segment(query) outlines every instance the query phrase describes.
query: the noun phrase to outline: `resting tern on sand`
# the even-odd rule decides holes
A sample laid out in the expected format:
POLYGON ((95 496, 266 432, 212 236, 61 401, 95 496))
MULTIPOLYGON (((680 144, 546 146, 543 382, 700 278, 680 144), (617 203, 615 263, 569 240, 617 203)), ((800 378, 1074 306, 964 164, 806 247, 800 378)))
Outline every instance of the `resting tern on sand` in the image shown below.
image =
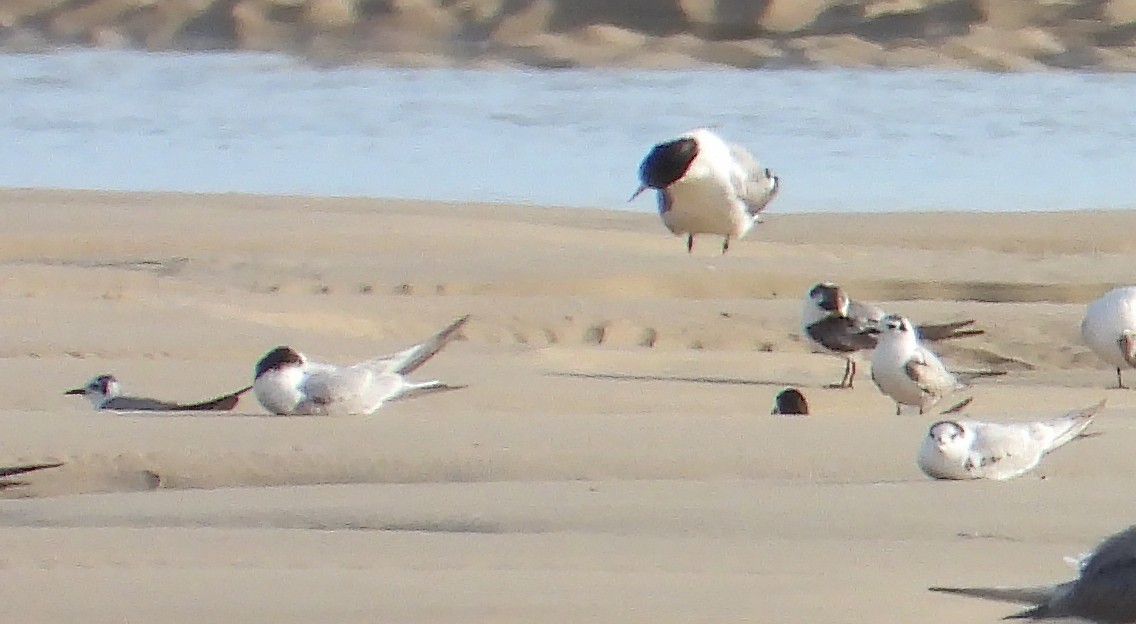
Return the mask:
MULTIPOLYGON (((852 388, 858 361, 868 352, 875 348, 879 340, 875 333, 886 314, 883 309, 873 304, 852 300, 843 288, 831 282, 821 282, 811 288, 804 299, 801 315, 802 332, 815 352, 831 354, 845 360, 844 376, 841 381, 830 386, 836 388, 852 388)), ((984 334, 984 330, 967 328, 975 323, 974 318, 945 324, 920 325, 916 329, 918 339, 925 341, 938 341, 984 334)))
POLYGON ((113 375, 104 374, 93 377, 85 386, 65 391, 65 395, 81 395, 89 401, 95 409, 115 411, 225 411, 232 410, 239 401, 240 396, 253 387, 249 386, 232 393, 198 403, 184 404, 155 399, 122 395, 118 381, 113 375))
POLYGON ((1122 379, 1122 369, 1136 367, 1136 287, 1130 286, 1116 288, 1088 304, 1081 326, 1082 338, 1088 347, 1107 363, 1116 368, 1118 388, 1125 389, 1122 379))
POLYGON ((1136 526, 1132 526, 1109 537, 1079 564, 1079 573, 1076 579, 1054 585, 1017 588, 975 588, 931 587, 931 591, 956 594, 992 600, 1028 605, 1031 607, 1002 619, 1052 620, 1074 618, 1099 624, 1118 624, 1136 622, 1136 526))
POLYGON ((258 361, 255 371, 254 394, 265 409, 278 415, 372 414, 386 402, 439 391, 458 389, 465 386, 451 386, 438 381, 412 382, 405 379, 404 375, 414 371, 435 355, 459 334, 470 316, 463 316, 426 341, 400 352, 371 359, 352 366, 341 366, 311 361, 286 345, 275 348, 258 361))
POLYGON ((1093 406, 1071 412, 1049 421, 1009 423, 996 423, 971 420, 944 420, 931 425, 918 454, 917 464, 925 474, 936 479, 964 480, 975 479, 1008 480, 1022 475, 1037 467, 1044 456, 1076 438, 1090 425, 1094 417, 1106 404, 1103 400, 1093 406))
MULTIPOLYGON (((878 388, 896 403, 896 415, 901 414, 903 405, 918 406, 920 415, 949 393, 967 386, 965 382, 949 370, 934 353, 919 343, 916 332, 907 318, 897 315, 887 315, 881 322, 879 332, 879 342, 871 355, 871 378, 878 388)), ((968 378, 1000 375, 1005 373, 992 371, 977 371, 964 374, 968 378)))
POLYGON ((673 140, 655 145, 641 162, 639 172, 641 184, 629 201, 648 189, 657 190, 658 209, 664 225, 675 235, 687 234, 687 251, 691 253, 695 234, 711 234, 723 236, 722 254, 728 250, 731 238, 739 239, 745 236, 760 219, 760 214, 779 191, 779 179, 767 168, 762 167, 755 157, 742 146, 728 144, 709 129, 701 128, 688 132, 673 140))

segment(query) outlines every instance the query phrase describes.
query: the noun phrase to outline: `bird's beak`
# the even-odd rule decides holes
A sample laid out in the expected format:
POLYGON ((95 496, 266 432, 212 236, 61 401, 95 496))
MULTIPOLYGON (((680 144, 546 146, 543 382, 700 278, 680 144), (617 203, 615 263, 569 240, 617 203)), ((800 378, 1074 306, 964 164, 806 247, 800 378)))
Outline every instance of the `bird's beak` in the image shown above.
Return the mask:
POLYGON ((75 388, 64 392, 64 395, 81 395, 85 394, 85 388, 75 388))
POLYGON ((881 333, 881 331, 878 327, 874 326, 869 326, 861 329, 859 333, 864 334, 876 335, 881 333))
POLYGON ((646 184, 640 186, 628 200, 628 202, 634 201, 638 196, 649 188, 646 184))

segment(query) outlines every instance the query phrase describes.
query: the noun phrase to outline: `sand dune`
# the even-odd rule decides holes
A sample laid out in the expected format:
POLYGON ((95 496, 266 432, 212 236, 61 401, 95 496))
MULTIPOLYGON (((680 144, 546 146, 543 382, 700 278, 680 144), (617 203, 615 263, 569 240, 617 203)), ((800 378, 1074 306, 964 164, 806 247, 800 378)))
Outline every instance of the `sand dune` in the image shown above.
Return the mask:
POLYGON ((61 468, 20 476, 25 485, 0 492, 0 582, 11 621, 176 622, 786 621, 989 622, 1010 612, 1002 606, 927 594, 927 585, 1041 583, 1069 577, 1064 561, 1136 519, 1136 507, 1119 495, 1136 474, 1129 450, 1136 439, 1136 393, 1106 389, 1115 376, 1079 342, 1082 305, 1131 276, 1131 213, 776 215, 723 258, 707 243, 689 256, 653 215, 610 211, 375 200, 0 190, 0 374, 7 404, 0 412, 0 465, 62 460, 61 468), (944 360, 955 369, 1007 371, 970 389, 972 415, 1009 421, 1053 415, 1109 398, 1092 436, 1061 448, 1028 477, 1005 483, 939 483, 921 475, 914 454, 934 415, 899 418, 864 374, 853 391, 826 389, 843 371, 840 359, 808 352, 796 319, 805 290, 822 278, 838 281, 859 297, 928 323, 973 317, 987 334, 941 345, 944 360), (414 375, 468 385, 467 389, 394 403, 369 418, 269 417, 249 395, 230 413, 113 415, 61 393, 98 373, 113 372, 131 393, 179 401, 197 401, 248 384, 256 358, 280 343, 341 363, 405 348, 465 313, 474 315, 461 337, 414 375), (772 397, 789 384, 804 389, 815 414, 806 418, 771 417, 772 397), (129 228, 130 236, 107 236, 107 228, 129 228))

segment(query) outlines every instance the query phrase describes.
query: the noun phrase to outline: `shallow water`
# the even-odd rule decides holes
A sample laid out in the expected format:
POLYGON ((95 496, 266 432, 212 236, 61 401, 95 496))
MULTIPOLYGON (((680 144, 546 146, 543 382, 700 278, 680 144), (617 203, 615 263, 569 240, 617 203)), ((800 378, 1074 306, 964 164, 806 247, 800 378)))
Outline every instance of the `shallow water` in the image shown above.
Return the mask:
POLYGON ((782 194, 770 208, 779 212, 909 210, 1048 210, 1134 206, 1129 179, 1136 166, 1135 75, 1082 73, 996 74, 974 72, 810 70, 749 71, 728 69, 671 72, 598 70, 547 71, 435 69, 317 68, 283 55, 251 53, 161 53, 81 50, 0 57, 0 186, 400 197, 464 201, 494 201, 654 210, 653 198, 625 202, 637 184, 637 162, 654 142, 703 124, 750 148, 783 179, 782 194))

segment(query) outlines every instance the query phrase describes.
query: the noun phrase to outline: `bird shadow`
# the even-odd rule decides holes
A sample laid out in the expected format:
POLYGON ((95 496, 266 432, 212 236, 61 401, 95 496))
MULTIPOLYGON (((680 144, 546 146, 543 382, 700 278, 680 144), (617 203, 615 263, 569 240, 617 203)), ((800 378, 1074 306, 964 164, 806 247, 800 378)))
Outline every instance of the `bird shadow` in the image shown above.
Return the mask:
POLYGON ((633 375, 629 374, 603 373, 549 372, 547 376, 614 381, 641 382, 653 382, 658 381, 688 383, 730 385, 771 386, 776 387, 793 386, 797 382, 774 380, 748 379, 702 376, 633 375))

